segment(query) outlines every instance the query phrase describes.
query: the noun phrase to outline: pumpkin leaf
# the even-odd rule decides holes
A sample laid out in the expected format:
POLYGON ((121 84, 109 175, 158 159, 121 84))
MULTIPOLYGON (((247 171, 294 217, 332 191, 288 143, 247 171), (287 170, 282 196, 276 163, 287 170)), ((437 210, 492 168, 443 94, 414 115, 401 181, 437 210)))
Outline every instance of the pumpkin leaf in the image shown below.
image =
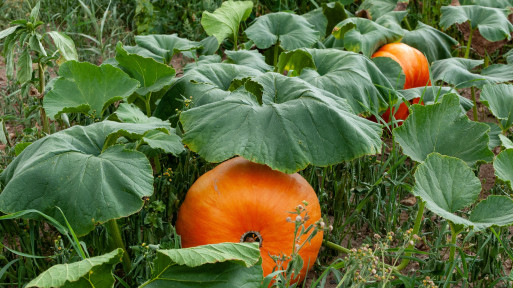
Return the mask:
POLYGON ((398 3, 407 3, 410 1, 406 0, 366 0, 360 5, 359 10, 367 10, 372 18, 373 19, 378 19, 384 15, 393 11, 396 7, 398 3))
POLYGON ((415 179, 415 183, 412 192, 415 196, 419 197, 426 203, 426 207, 431 211, 441 217, 456 224, 467 226, 473 226, 472 222, 459 216, 454 213, 470 205, 476 201, 481 190, 481 183, 472 170, 465 162, 460 159, 441 155, 437 153, 429 154, 424 162, 419 165, 414 175, 415 179))
POLYGON ((513 141, 512 141, 507 137, 505 135, 499 134, 498 136, 501 142, 501 145, 507 149, 513 149, 513 141))
POLYGON ((52 38, 59 52, 66 61, 70 61, 73 60, 78 61, 78 54, 73 40, 68 36, 65 33, 57 31, 50 31, 45 34, 47 34, 52 38))
POLYGON ((181 141, 181 138, 176 134, 174 129, 167 133, 159 130, 153 130, 146 133, 142 139, 145 143, 149 146, 154 149, 162 149, 165 153, 172 154, 176 156, 185 151, 185 149, 181 141))
POLYGON ((128 139, 141 139, 146 132, 157 129, 163 130, 170 129, 169 125, 120 123, 109 121, 104 121, 84 127, 77 126, 52 134, 31 144, 0 174, 0 183, 4 188, 0 196, 0 211, 7 213, 30 209, 35 209, 59 220, 62 216, 55 207, 60 207, 78 236, 82 236, 94 229, 95 224, 130 215, 140 210, 143 204, 142 198, 153 195, 153 171, 147 158, 141 152, 123 149, 123 145, 115 145, 105 149, 104 145, 122 136, 128 139), (91 199, 99 200, 91 203, 91 199), (26 181, 29 177, 33 181, 26 181))
POLYGON ((436 61, 431 65, 431 75, 434 82, 443 81, 460 88, 476 87, 481 88, 486 84, 506 82, 513 80, 513 66, 500 64, 491 65, 481 71, 481 75, 470 71, 485 62, 482 60, 476 60, 461 58, 450 58, 436 61))
POLYGON ((220 162, 238 154, 253 162, 265 164, 274 169, 287 173, 293 173, 310 165, 326 166, 367 154, 374 154, 381 149, 380 136, 382 132, 380 125, 354 115, 346 101, 326 91, 320 90, 297 78, 291 78, 275 73, 267 73, 253 79, 264 87, 262 106, 251 93, 236 90, 222 100, 190 109, 181 113, 180 118, 185 134, 183 140, 191 150, 196 152, 210 162, 220 162))
POLYGON ((304 18, 308 21, 321 36, 322 39, 325 35, 331 34, 331 29, 329 32, 325 32, 327 31, 328 24, 328 20, 323 12, 323 9, 324 8, 320 7, 301 15, 300 16, 304 18))
POLYGON ((174 129, 170 128, 171 125, 168 120, 167 122, 155 117, 148 117, 136 106, 132 104, 122 103, 118 108, 115 113, 118 119, 125 123, 148 124, 154 124, 160 126, 168 127, 167 129, 151 130, 144 134, 142 141, 154 149, 162 149, 165 153, 177 155, 185 150, 180 137, 176 134, 174 129))
POLYGON ((344 5, 339 2, 331 2, 329 3, 323 3, 322 6, 322 11, 328 22, 325 31, 324 35, 330 35, 334 27, 340 22, 348 18, 349 17, 344 7, 344 5))
POLYGON ((175 109, 182 110, 184 105, 184 98, 188 101, 193 101, 189 105, 196 106, 201 105, 222 99, 230 94, 229 89, 234 79, 239 79, 261 75, 261 72, 246 66, 223 63, 209 64, 200 65, 195 68, 188 71, 172 85, 168 92, 164 95, 154 111, 154 115, 162 119, 167 119, 176 114, 175 109))
POLYGON ((503 84, 495 84, 493 85, 484 85, 480 96, 480 100, 485 106, 489 107, 495 117, 500 120, 502 130, 509 130, 513 125, 513 85, 503 84))
POLYGON ((411 115, 404 121, 402 126, 393 130, 396 140, 402 148, 404 153, 417 162, 423 162, 430 153, 435 152, 445 155, 459 158, 466 162, 468 165, 472 166, 479 161, 491 162, 493 159, 493 154, 488 147, 489 138, 487 133, 489 128, 486 124, 470 121, 463 112, 460 106, 458 96, 450 94, 443 97, 442 102, 426 106, 418 105, 411 105, 411 115))
POLYGON ((512 184, 513 182, 513 172, 511 168, 513 164, 513 149, 507 149, 498 154, 493 164, 495 170, 495 174, 498 178, 507 183, 510 188, 513 188, 512 184))
POLYGON ((136 54, 131 54, 126 51, 120 41, 116 47, 116 59, 125 72, 140 82, 141 87, 136 90, 137 94, 143 96, 148 94, 151 92, 157 92, 164 89, 171 84, 175 75, 175 70, 171 67, 165 64, 157 62, 153 59, 144 57, 136 54))
POLYGON ((258 17, 254 23, 249 27, 247 28, 245 32, 248 38, 252 40, 259 49, 266 49, 274 45, 278 44, 286 50, 292 50, 300 48, 307 48, 312 46, 320 38, 320 34, 314 28, 305 18, 294 14, 283 12, 276 13, 271 13, 258 17))
POLYGON ((375 111, 385 110, 388 106, 389 96, 395 101, 396 95, 389 95, 389 90, 392 86, 386 77, 371 60, 364 56, 350 52, 333 49, 310 49, 306 50, 312 55, 316 69, 303 69, 299 77, 314 86, 332 93, 347 100, 356 114, 364 113, 370 110, 375 111))
POLYGON ((219 46, 223 40, 233 35, 237 35, 239 30, 239 24, 250 16, 253 6, 253 1, 224 1, 221 6, 212 13, 205 11, 202 13, 201 24, 208 35, 216 37, 219 46))
POLYGON ((513 31, 513 24, 510 23, 507 17, 508 15, 508 10, 474 5, 466 5, 464 6, 445 6, 441 7, 441 11, 440 26, 445 29, 457 23, 460 24, 469 21, 470 23, 471 29, 478 29, 481 35, 486 39, 493 42, 502 40, 507 38, 509 40, 513 31))
POLYGON ((263 278, 263 273, 258 245, 253 243, 221 243, 190 248, 166 250, 158 250, 157 258, 155 262, 155 271, 152 279, 140 286, 148 288, 159 287, 198 287, 201 282, 201 287, 219 287, 220 283, 224 287, 228 288, 251 287, 258 288, 263 278))
POLYGON ((202 44, 179 37, 175 33, 170 35, 145 35, 143 36, 139 35, 135 36, 135 41, 138 46, 124 46, 124 48, 128 53, 137 54, 144 57, 151 58, 161 63, 168 64, 174 55, 181 53, 190 58, 194 58, 194 55, 190 52, 202 48, 202 44))
POLYGON ((225 51, 227 59, 223 62, 246 66, 258 70, 262 72, 272 71, 273 67, 265 63, 265 57, 256 50, 246 50, 230 51, 225 51))
POLYGON ((460 105, 463 110, 466 111, 470 110, 473 106, 473 102, 470 100, 460 95, 455 89, 450 87, 432 86, 428 86, 424 87, 420 87, 396 91, 401 95, 408 101, 418 98, 422 97, 422 101, 426 104, 431 104, 441 102, 442 98, 446 95, 453 94, 458 96, 460 105))
POLYGON ((203 38, 200 42, 201 46, 202 44, 202 49, 200 50, 200 54, 205 56, 208 55, 214 55, 217 51, 219 47, 219 45, 216 37, 212 36, 208 36, 210 37, 203 38))
POLYGON ((293 76, 298 76, 304 68, 311 68, 316 69, 312 56, 309 52, 304 49, 297 49, 295 50, 281 53, 277 64, 277 68, 279 73, 284 73, 284 71, 294 71, 293 76))
POLYGON ((215 54, 213 55, 203 55, 198 58, 196 62, 187 63, 183 70, 185 74, 186 73, 190 70, 194 69, 204 64, 221 63, 222 59, 220 55, 215 54))
POLYGON ((419 21, 414 31, 404 30, 404 36, 401 40, 401 42, 413 47, 422 52, 426 57, 430 64, 437 60, 452 58, 452 47, 458 45, 457 40, 442 32, 419 21))
POLYGON ((148 117, 139 109, 135 105, 126 103, 121 103, 118 108, 114 113, 120 121, 125 123, 146 124, 151 124, 158 125, 158 127, 163 127, 170 126, 169 121, 164 121, 158 118, 154 117, 148 117))
POLYGON ((345 49, 354 52, 361 52, 366 56, 370 58, 373 53, 380 47, 388 43, 396 42, 402 38, 402 34, 396 32, 380 25, 368 19, 362 18, 349 18, 341 22, 334 27, 333 32, 334 37, 338 39, 343 39, 345 49))
POLYGON ((502 227, 505 226, 511 226, 513 223, 513 200, 507 196, 497 195, 491 195, 486 199, 478 203, 471 213, 469 219, 473 222, 474 230, 484 230, 487 228, 494 226, 502 227))
POLYGON ((406 77, 401 66, 395 61, 391 58, 387 57, 376 57, 371 59, 380 70, 387 78, 392 85, 395 90, 399 90, 403 88, 405 83, 406 77))
POLYGON ((408 13, 407 11, 392 11, 390 12, 385 14, 376 19, 375 22, 380 25, 398 33, 399 34, 404 34, 407 30, 402 28, 401 23, 408 13))
POLYGON ((502 144, 501 137, 502 130, 497 124, 489 122, 483 122, 490 127, 490 129, 488 133, 489 137, 489 143, 488 145, 489 149, 493 151, 494 148, 501 145, 502 144))
POLYGON ((508 64, 513 64, 513 49, 509 50, 504 56, 505 57, 508 64))
POLYGON ((123 250, 119 248, 111 252, 103 255, 85 259, 81 261, 69 264, 62 264, 54 265, 44 272, 28 283, 26 287, 41 287, 45 288, 56 287, 92 287, 113 287, 115 282, 112 270, 121 260, 123 254, 123 250))
POLYGON ((503 0, 499 1, 495 0, 459 0, 460 4, 463 5, 476 5, 488 7, 499 8, 504 8, 513 7, 513 0, 503 0))
POLYGON ((131 78, 121 70, 110 65, 106 65, 96 66, 87 62, 79 62, 71 60, 62 64, 59 70, 59 77, 55 82, 52 89, 46 94, 43 100, 43 106, 47 114, 50 118, 54 119, 63 113, 83 113, 91 116, 95 118, 101 118, 105 109, 111 104, 117 101, 127 99, 131 94, 135 92, 140 83, 136 80, 131 78))

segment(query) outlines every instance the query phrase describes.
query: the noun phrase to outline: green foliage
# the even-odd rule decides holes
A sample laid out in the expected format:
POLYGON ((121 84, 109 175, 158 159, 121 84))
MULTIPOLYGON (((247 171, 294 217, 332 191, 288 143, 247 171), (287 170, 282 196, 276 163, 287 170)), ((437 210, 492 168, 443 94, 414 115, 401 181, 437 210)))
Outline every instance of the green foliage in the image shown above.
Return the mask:
POLYGON ((290 78, 274 73, 267 73, 253 79, 264 87, 264 91, 261 105, 253 94, 237 90, 220 100, 207 105, 197 106, 180 114, 180 121, 185 132, 184 141, 192 151, 196 151, 209 162, 221 162, 235 155, 240 155, 254 162, 265 164, 274 169, 289 173, 303 169, 309 164, 325 166, 356 158, 368 154, 376 154, 380 149, 381 142, 380 137, 382 131, 380 126, 353 114, 349 105, 335 95, 316 88, 297 78, 290 78), (345 133, 331 133, 332 129, 345 133), (306 112, 311 117, 302 117, 306 112), (282 131, 290 131, 283 135, 282 131))
POLYGON ((151 279, 139 287, 153 287, 172 286, 176 285, 193 287, 199 285, 202 287, 218 287, 218 283, 222 283, 223 287, 231 288, 246 287, 260 287, 263 275, 260 259, 260 252, 257 244, 237 243, 222 243, 183 249, 163 250, 157 250, 158 254, 155 264, 155 270, 151 279))
POLYGON ((458 97, 452 94, 443 97, 442 102, 426 106, 415 105, 411 106, 411 114, 401 127, 394 129, 394 134, 396 141, 403 147, 403 152, 417 162, 423 162, 430 153, 435 152, 445 155, 459 158, 463 160, 469 165, 475 165, 477 161, 491 162, 493 159, 493 154, 488 148, 488 144, 489 138, 487 132, 490 128, 485 124, 470 121, 463 113, 459 103, 458 97))
POLYGON ((123 252, 120 248, 107 254, 90 258, 70 264, 64 264, 56 265, 44 272, 35 279, 28 283, 26 287, 100 287, 112 287, 115 282, 112 272, 113 268, 119 263, 123 252))

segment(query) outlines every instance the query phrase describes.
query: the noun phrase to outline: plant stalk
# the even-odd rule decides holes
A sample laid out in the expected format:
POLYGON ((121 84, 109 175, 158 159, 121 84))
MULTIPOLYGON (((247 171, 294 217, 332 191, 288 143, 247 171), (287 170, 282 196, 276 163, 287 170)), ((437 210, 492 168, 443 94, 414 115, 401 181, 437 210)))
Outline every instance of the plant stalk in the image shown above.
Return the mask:
POLYGON ((451 238, 451 245, 450 250, 449 261, 452 263, 454 261, 456 246, 457 237, 459 233, 455 228, 453 223, 451 222, 449 222, 451 230, 452 235, 451 238))
POLYGON ((473 113, 474 121, 478 121, 477 104, 475 93, 475 89, 473 85, 471 88, 471 96, 473 103, 473 113))
MULTIPOLYGON (((470 55, 470 49, 471 45, 472 37, 473 34, 475 29, 470 28, 470 32, 468 40, 464 58, 468 59, 470 55)), ((470 23, 469 24, 470 26, 470 23)))
MULTIPOLYGON (((39 83, 39 91, 40 95, 44 95, 45 86, 44 73, 44 68, 42 64, 39 59, 38 65, 39 83)), ((43 132, 47 134, 50 134, 49 120, 43 107, 41 106, 40 110, 40 114, 41 120, 43 127, 43 132)), ((40 98, 41 104, 42 106, 42 98, 40 98)))
POLYGON ((337 250, 341 252, 346 254, 350 253, 350 250, 346 248, 332 242, 325 240, 327 241, 323 241, 324 245, 335 250, 337 250))
MULTIPOLYGON (((238 41, 237 36, 238 32, 235 32, 234 35, 234 51, 237 51, 238 50, 237 43, 238 42, 237 39, 238 41)), ((237 31, 239 30, 238 28, 237 31)))
POLYGON ((107 229, 109 236, 109 240, 111 248, 112 249, 122 248, 124 253, 123 254, 123 259, 122 259, 124 271, 127 273, 130 271, 131 267, 131 261, 129 257, 128 252, 123 241, 119 227, 116 219, 111 219, 113 220, 110 220, 104 224, 107 229))
POLYGON ((275 43, 274 52, 274 58, 273 63, 274 67, 276 67, 278 60, 279 45, 279 41, 277 41, 276 45, 275 43))
POLYGON ((146 110, 146 115, 149 117, 151 117, 152 113, 151 112, 151 105, 150 101, 151 99, 152 93, 151 91, 145 100, 144 99, 146 110))
MULTIPOLYGON (((414 227, 412 233, 412 237, 419 234, 421 222, 422 222, 422 218, 425 206, 425 202, 422 201, 422 199, 418 198, 419 202, 419 206, 417 215, 414 223, 414 227)), ((406 267, 410 261, 410 259, 408 258, 404 258, 399 265, 395 267, 395 271, 400 271, 406 267)), ((406 251, 405 256, 409 256, 408 257, 412 255, 412 252, 407 252, 406 251)), ((409 250, 413 249, 413 245, 410 245, 406 248, 409 250)))

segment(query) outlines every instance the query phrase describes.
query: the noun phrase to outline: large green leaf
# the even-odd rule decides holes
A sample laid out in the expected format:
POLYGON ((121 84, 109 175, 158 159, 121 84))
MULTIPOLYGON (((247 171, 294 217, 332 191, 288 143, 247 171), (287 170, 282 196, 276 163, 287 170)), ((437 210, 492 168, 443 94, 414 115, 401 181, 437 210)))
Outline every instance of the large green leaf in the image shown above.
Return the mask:
POLYGON ((498 8, 502 8, 513 7, 513 0, 499 0, 501 1, 493 0, 459 0, 460 4, 463 5, 476 5, 490 7, 498 8))
POLYGON ((408 13, 407 11, 393 11, 388 13, 387 13, 375 20, 376 23, 380 25, 398 33, 399 34, 404 34, 407 30, 402 28, 401 23, 408 13))
MULTIPOLYGON (((508 137, 504 135, 499 133, 498 138, 499 136, 501 146, 505 147, 507 149, 513 149, 513 141, 511 141, 508 137)), ((500 131, 500 128, 499 129, 500 131)))
POLYGON ((470 22, 471 29, 478 29, 481 35, 486 39, 493 42, 502 40, 506 38, 509 40, 513 31, 513 24, 510 23, 507 17, 508 13, 508 9, 502 9, 472 5, 467 5, 465 6, 445 6, 441 8, 441 13, 440 26, 444 28, 448 28, 456 23, 470 22))
MULTIPOLYGON (((389 94, 387 89, 392 87, 387 78, 370 59, 361 55, 355 53, 333 49, 308 49, 307 51, 312 55, 316 69, 303 69, 301 73, 300 78, 317 87, 328 91, 338 96, 347 100, 356 114, 364 113, 369 110, 376 111, 385 110, 388 106, 388 102, 389 94)), ((391 95, 393 101, 396 97, 395 95, 391 95)))
POLYGON ((495 171, 495 175, 500 179, 506 182, 509 187, 513 189, 513 170, 510 168, 513 167, 513 149, 506 149, 499 154, 496 158, 493 164, 495 171))
POLYGON ((292 50, 300 48, 310 48, 320 37, 319 32, 315 30, 313 26, 304 18, 294 14, 282 12, 272 13, 258 17, 252 25, 246 29, 245 33, 256 45, 260 49, 266 49, 277 43, 286 50, 292 50))
POLYGON ((78 54, 75 47, 74 41, 68 36, 65 33, 57 31, 50 31, 46 33, 53 39, 53 40, 56 46, 63 58, 67 61, 73 60, 78 61, 78 54))
POLYGON ((402 38, 402 34, 396 32, 378 24, 368 19, 362 18, 349 18, 337 24, 333 30, 334 37, 338 39, 343 39, 344 46, 347 50, 355 52, 361 52, 366 56, 370 58, 373 53, 380 47, 388 43, 396 42, 402 38))
POLYGON ((224 1, 221 6, 212 13, 205 11, 202 13, 201 24, 208 35, 212 35, 216 37, 219 45, 223 40, 233 35, 237 35, 238 33, 240 23, 245 20, 250 16, 253 6, 253 1, 224 1))
POLYGON ((489 107, 495 117, 500 120, 501 125, 503 130, 508 130, 513 124, 513 85, 503 84, 496 84, 492 85, 484 85, 480 97, 480 101, 485 105, 489 107))
POLYGON ((305 49, 297 49, 290 51, 281 53, 277 65, 277 72, 282 73, 286 71, 293 72, 293 76, 299 75, 304 68, 309 68, 316 69, 314 61, 311 54, 305 49))
POLYGON ((227 58, 224 63, 231 63, 245 66, 256 69, 262 72, 272 71, 273 67, 265 63, 265 57, 256 50, 248 50, 230 51, 226 50, 225 53, 227 58))
POLYGON ((461 159, 471 166, 480 161, 491 162, 493 159, 493 153, 489 150, 488 145, 489 138, 487 132, 489 128, 486 124, 474 122, 469 120, 460 107, 459 100, 456 95, 449 94, 442 98, 442 102, 431 105, 411 105, 411 115, 404 121, 402 126, 394 129, 394 133, 396 140, 402 148, 404 153, 409 156, 415 161, 419 162, 423 162, 429 153, 436 152, 445 155, 456 157, 461 159))
POLYGON ((488 133, 489 137, 489 143, 488 145, 489 149, 493 151, 494 148, 502 145, 502 137, 500 136, 505 136, 500 133, 502 133, 502 129, 497 124, 490 122, 483 122, 486 124, 490 127, 490 129, 488 133))
MULTIPOLYGON (((328 34, 327 30, 328 24, 328 20, 324 14, 322 9, 324 8, 320 7, 301 15, 301 17, 304 17, 314 28, 321 36, 321 38, 328 34)), ((331 31, 329 31, 329 34, 331 34, 331 31)))
POLYGON ((201 49, 202 45, 198 42, 190 41, 190 40, 178 37, 175 33, 170 35, 145 35, 143 36, 139 35, 135 36, 135 41, 138 46, 125 46, 124 48, 127 52, 140 55, 146 57, 152 58, 161 63, 168 64, 173 56, 179 53, 184 53, 185 56, 189 57, 193 57, 193 55, 190 51, 201 49))
POLYGON ((476 67, 484 63, 484 60, 476 60, 461 58, 451 58, 435 61, 431 67, 431 74, 433 82, 443 81, 461 88, 475 87, 482 88, 482 86, 486 84, 506 82, 513 80, 513 65, 507 65, 499 64, 491 65, 481 71, 481 74, 470 72, 476 67))
POLYGON ((162 90, 171 84, 175 75, 175 70, 166 64, 160 63, 151 58, 146 58, 136 54, 131 54, 126 51, 121 43, 119 42, 116 48, 116 59, 125 72, 126 72, 133 78, 139 81, 141 86, 141 87, 135 91, 142 96, 146 95, 151 92, 157 92, 162 90))
POLYGON ((401 42, 413 47, 422 52, 426 57, 430 63, 435 61, 452 57, 452 47, 458 45, 458 42, 453 38, 437 29, 434 28, 421 22, 418 22, 417 27, 411 31, 405 30, 404 36, 401 40, 401 42))
POLYGON ((180 288, 191 287, 207 287, 240 288, 238 287, 256 288, 260 287, 263 280, 263 271, 259 261, 260 257, 259 245, 247 243, 221 243, 219 244, 207 245, 190 248, 169 250, 158 250, 157 258, 155 261, 155 269, 152 279, 140 286, 148 288, 161 287, 175 287, 180 288))
POLYGON ((50 135, 31 144, 0 174, 0 183, 4 188, 0 196, 0 212, 9 213, 29 209, 36 209, 57 219, 63 218, 55 207, 61 208, 77 235, 85 235, 94 228, 95 224, 130 215, 140 210, 143 204, 142 198, 153 195, 153 178, 151 165, 146 157, 138 151, 125 150, 122 145, 114 145, 104 150, 105 143, 114 143, 118 137, 123 136, 127 139, 140 139, 149 131, 157 129, 164 131, 170 129, 169 124, 137 124, 103 121, 86 127, 78 126, 50 135))
POLYGON ((56 287, 70 288, 72 287, 77 288, 114 287, 115 280, 112 271, 116 264, 120 262, 123 253, 123 249, 117 249, 109 253, 99 256, 85 259, 81 261, 69 264, 59 264, 53 266, 28 283, 26 287, 41 287, 45 288, 56 287))
POLYGON ((162 119, 167 119, 176 114, 175 109, 182 109, 184 104, 183 99, 192 100, 192 106, 201 105, 222 99, 229 94, 229 90, 232 80, 261 75, 260 71, 246 66, 223 63, 216 63, 214 64, 208 64, 200 65, 193 69, 188 70, 182 77, 177 80, 169 90, 162 98, 155 110, 154 115, 162 119))
POLYGON ((491 195, 486 199, 477 204, 471 213, 469 220, 473 222, 474 230, 483 230, 489 227, 496 226, 502 227, 503 226, 509 226, 513 224, 513 200, 507 196, 491 195))
POLYGON ((505 57, 508 64, 513 64, 513 49, 509 50, 504 56, 505 57))
POLYGON ((265 164, 276 170, 291 173, 302 169, 309 165, 325 166, 380 151, 381 145, 380 136, 382 132, 380 125, 354 115, 346 101, 326 91, 313 87, 301 79, 288 77, 275 73, 267 73, 253 79, 264 87, 261 105, 253 94, 238 90, 225 97, 223 100, 200 106, 181 113, 180 118, 185 134, 183 141, 193 151, 197 152, 209 162, 220 162, 238 154, 253 162, 265 164))
POLYGON ((455 89, 450 87, 432 86, 427 86, 425 87, 420 87, 397 91, 397 92, 407 100, 412 100, 415 98, 421 98, 422 96, 422 101, 426 104, 432 104, 437 102, 441 102, 442 98, 446 95, 450 94, 454 94, 458 96, 460 104, 464 111, 470 110, 473 106, 473 102, 470 100, 460 95, 455 89))
POLYGON ((48 116, 54 119, 62 113, 84 113, 98 119, 103 115, 104 109, 114 102, 126 99, 136 90, 139 85, 138 81, 129 77, 126 73, 119 69, 107 64, 106 65, 96 66, 87 62, 68 61, 59 68, 59 77, 55 82, 52 89, 46 94, 43 101, 43 105, 48 116))
MULTIPOLYGON (((161 149, 165 152, 175 155, 179 154, 185 150, 180 137, 176 134, 174 129, 169 128, 164 130, 155 130, 147 132, 143 137, 142 141, 152 148, 155 149, 161 149)), ((148 124, 152 124, 166 127, 170 127, 169 121, 164 121, 155 117, 147 117, 139 108, 132 104, 122 103, 118 108, 115 113, 118 119, 125 123, 148 124)))
POLYGON ((366 0, 360 5, 359 9, 362 10, 367 10, 372 18, 373 19, 377 19, 386 14, 393 11, 396 7, 398 3, 398 2, 407 3, 408 3, 408 0, 366 0))
POLYGON ((339 3, 341 2, 335 1, 337 2, 332 2, 323 4, 322 7, 322 11, 328 21, 327 24, 324 35, 330 35, 334 27, 340 22, 348 18, 348 14, 345 9, 343 4, 339 3))
POLYGON ((472 170, 460 159, 441 155, 437 153, 432 153, 426 158, 425 162, 419 165, 415 173, 415 185, 412 191, 414 195, 419 197, 425 202, 427 208, 439 216, 456 224, 461 224, 467 226, 472 226, 471 222, 452 213, 467 207, 476 201, 481 190, 481 183, 472 170))
POLYGON ((376 57, 371 59, 380 70, 387 78, 392 85, 395 90, 399 90, 403 88, 406 78, 406 76, 400 64, 391 58, 387 57, 376 57))

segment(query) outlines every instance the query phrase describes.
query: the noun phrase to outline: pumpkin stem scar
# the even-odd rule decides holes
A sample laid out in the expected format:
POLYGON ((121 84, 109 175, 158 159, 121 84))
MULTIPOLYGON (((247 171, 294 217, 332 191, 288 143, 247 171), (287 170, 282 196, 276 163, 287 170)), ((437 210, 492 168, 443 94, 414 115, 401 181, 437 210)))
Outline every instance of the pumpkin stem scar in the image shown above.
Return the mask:
POLYGON ((246 242, 249 243, 257 242, 259 243, 259 247, 262 247, 263 238, 262 237, 258 231, 248 231, 241 236, 240 241, 242 243, 246 242))

